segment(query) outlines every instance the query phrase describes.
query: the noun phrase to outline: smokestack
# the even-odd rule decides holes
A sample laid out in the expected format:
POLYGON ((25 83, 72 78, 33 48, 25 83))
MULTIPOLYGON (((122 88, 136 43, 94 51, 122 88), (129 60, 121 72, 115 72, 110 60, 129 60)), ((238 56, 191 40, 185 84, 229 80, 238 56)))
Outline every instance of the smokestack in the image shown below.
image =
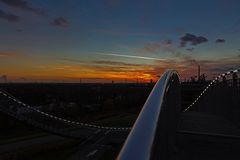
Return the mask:
POLYGON ((200 70, 200 65, 198 65, 198 81, 200 81, 200 73, 201 75, 200 70))
POLYGON ((153 80, 151 78, 150 80, 150 84, 153 84, 153 80))

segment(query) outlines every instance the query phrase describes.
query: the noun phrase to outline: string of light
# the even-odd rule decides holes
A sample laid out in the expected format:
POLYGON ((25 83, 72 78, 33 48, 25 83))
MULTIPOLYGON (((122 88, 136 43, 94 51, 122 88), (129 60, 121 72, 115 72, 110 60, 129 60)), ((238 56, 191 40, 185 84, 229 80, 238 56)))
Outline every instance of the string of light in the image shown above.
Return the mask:
POLYGON ((238 69, 232 70, 219 75, 208 84, 207 86, 195 100, 182 112, 184 112, 188 111, 191 107, 195 105, 199 100, 207 91, 211 86, 215 83, 222 77, 224 77, 231 74, 240 72, 240 68, 238 69))
POLYGON ((27 107, 27 108, 32 110, 43 115, 56 120, 73 125, 77 125, 87 127, 101 129, 112 130, 121 131, 125 130, 126 131, 132 129, 128 127, 110 127, 97 125, 85 123, 74 121, 69 120, 59 117, 46 113, 37 109, 26 104, 14 97, 9 94, 5 91, 1 90, 3 91, 0 91, 0 95, 1 94, 9 99, 10 99, 22 106, 27 107))

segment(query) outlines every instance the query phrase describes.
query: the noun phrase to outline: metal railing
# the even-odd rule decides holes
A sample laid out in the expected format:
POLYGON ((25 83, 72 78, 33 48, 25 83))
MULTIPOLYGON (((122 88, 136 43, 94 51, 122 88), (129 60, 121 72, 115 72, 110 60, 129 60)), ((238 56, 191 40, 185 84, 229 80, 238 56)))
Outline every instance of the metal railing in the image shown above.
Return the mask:
POLYGON ((171 157, 175 155, 174 146, 177 124, 181 106, 180 107, 181 98, 179 77, 176 71, 171 70, 167 70, 162 76, 159 80, 154 87, 141 111, 128 137, 119 154, 117 159, 122 160, 131 160, 129 159, 138 160, 161 159, 171 159, 171 157))

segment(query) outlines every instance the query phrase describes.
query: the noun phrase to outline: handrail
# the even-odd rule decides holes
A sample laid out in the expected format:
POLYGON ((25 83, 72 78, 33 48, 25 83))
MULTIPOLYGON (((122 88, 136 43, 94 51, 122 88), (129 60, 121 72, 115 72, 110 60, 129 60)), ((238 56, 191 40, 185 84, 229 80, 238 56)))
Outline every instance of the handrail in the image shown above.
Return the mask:
POLYGON ((166 159, 170 156, 173 155, 174 145, 173 143, 176 131, 178 115, 180 112, 180 85, 178 73, 172 70, 168 70, 163 74, 154 87, 150 94, 139 115, 132 129, 119 154, 117 159, 122 160, 131 160, 129 159, 138 160, 161 159, 166 159))

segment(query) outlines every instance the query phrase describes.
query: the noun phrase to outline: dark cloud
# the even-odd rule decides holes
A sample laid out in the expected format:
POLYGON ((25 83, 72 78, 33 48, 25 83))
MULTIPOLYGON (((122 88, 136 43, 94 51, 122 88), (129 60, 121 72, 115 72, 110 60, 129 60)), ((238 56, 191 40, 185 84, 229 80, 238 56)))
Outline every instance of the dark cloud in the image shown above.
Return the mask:
POLYGON ((202 36, 198 36, 188 33, 187 33, 182 37, 180 39, 180 47, 185 47, 188 42, 192 45, 197 45, 208 41, 208 39, 202 36))
POLYGON ((52 25, 66 28, 70 26, 70 22, 64 18, 62 17, 58 17, 60 18, 56 18, 53 22, 51 22, 52 25))
POLYGON ((16 22, 20 21, 20 17, 16 15, 9 13, 3 12, 5 11, 0 10, 0 19, 2 19, 12 22, 16 22))
POLYGON ((194 50, 194 48, 187 48, 186 50, 190 52, 193 52, 194 50))
POLYGON ((32 7, 27 1, 23 0, 0 0, 0 2, 1 2, 11 7, 12 7, 26 11, 32 12, 39 15, 46 16, 47 14, 41 9, 32 7))
POLYGON ((134 67, 147 66, 151 66, 153 65, 140 64, 132 63, 128 63, 120 61, 113 61, 105 60, 101 60, 91 61, 89 64, 89 61, 80 60, 76 59, 62 58, 58 59, 61 60, 68 62, 75 63, 83 65, 90 65, 88 64, 92 65, 105 66, 116 66, 131 67, 129 66, 134 67))
POLYGON ((76 63, 81 64, 85 64, 86 62, 87 61, 77 59, 63 58, 59 58, 59 60, 63 61, 76 63))
POLYGON ((216 39, 216 41, 214 42, 219 43, 225 43, 225 39, 216 39))

